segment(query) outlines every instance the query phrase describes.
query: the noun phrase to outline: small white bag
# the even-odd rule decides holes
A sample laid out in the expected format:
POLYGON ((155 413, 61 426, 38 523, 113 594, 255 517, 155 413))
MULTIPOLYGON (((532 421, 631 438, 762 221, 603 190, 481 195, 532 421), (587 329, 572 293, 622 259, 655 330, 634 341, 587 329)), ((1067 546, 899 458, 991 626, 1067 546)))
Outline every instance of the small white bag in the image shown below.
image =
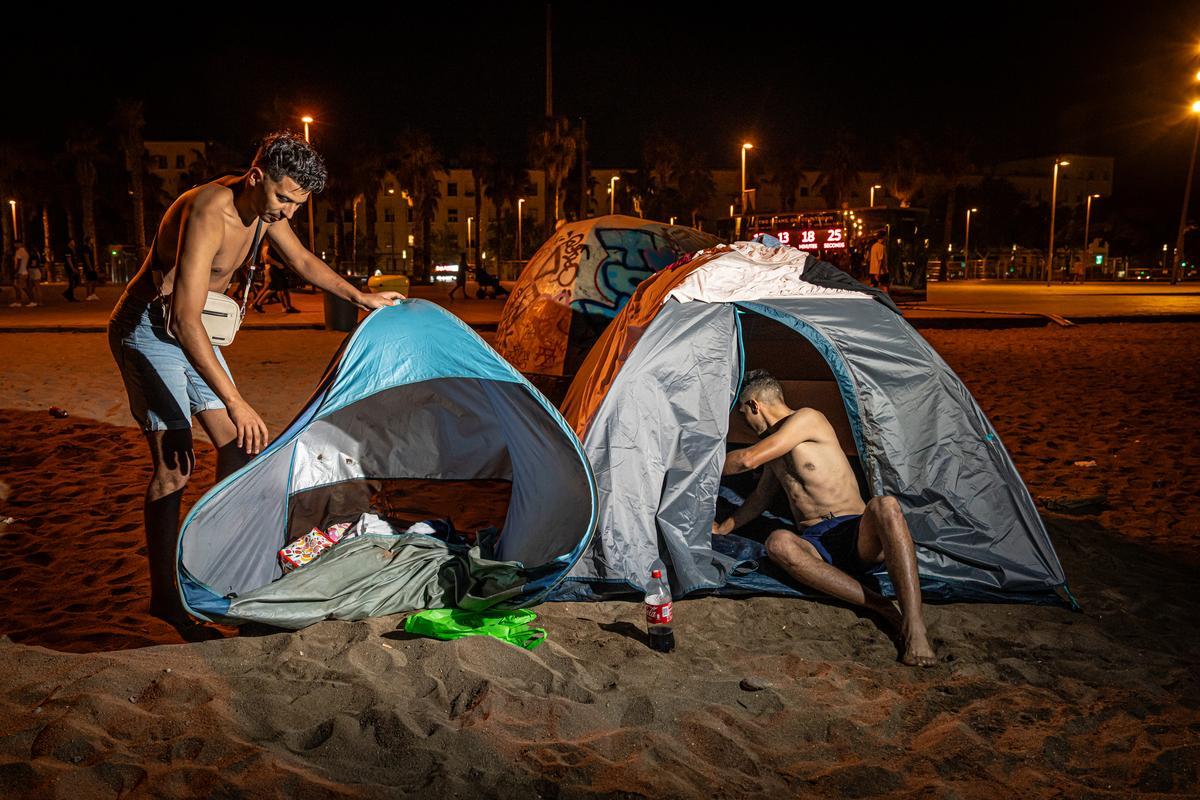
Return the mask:
MULTIPOLYGON (((231 344, 234 340, 244 317, 256 265, 254 261, 261 238, 263 220, 259 219, 252 245, 243 267, 249 269, 246 277, 241 305, 222 293, 209 291, 202 311, 201 320, 211 343, 215 346, 223 346, 231 344)), ((160 298, 164 308, 165 328, 167 335, 176 338, 171 329, 174 293, 168 296, 160 298)))

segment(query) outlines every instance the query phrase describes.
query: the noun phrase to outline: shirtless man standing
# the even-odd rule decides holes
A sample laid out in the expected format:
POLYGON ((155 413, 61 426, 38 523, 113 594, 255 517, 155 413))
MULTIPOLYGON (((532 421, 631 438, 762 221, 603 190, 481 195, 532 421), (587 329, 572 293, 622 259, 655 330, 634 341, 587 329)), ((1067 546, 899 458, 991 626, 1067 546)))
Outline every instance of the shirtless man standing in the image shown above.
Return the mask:
POLYGON ((256 236, 265 236, 298 274, 318 287, 370 311, 404 298, 396 292, 364 294, 348 283, 302 245, 288 221, 314 192, 322 191, 327 175, 321 157, 300 137, 284 132, 265 137, 245 175, 223 177, 182 194, 166 211, 144 264, 128 285, 113 312, 108 329, 110 347, 124 379, 132 414, 146 435, 154 467, 143 506, 151 584, 150 613, 180 625, 188 621, 175 580, 181 498, 194 466, 191 419, 197 417, 217 451, 217 481, 233 473, 267 445, 268 431, 261 418, 238 392, 219 349, 211 344, 200 317, 209 291, 223 292, 246 258, 256 236), (172 299, 171 331, 165 330, 164 299, 172 299))
POLYGON ((800 582, 816 590, 876 612, 899 630, 903 645, 902 663, 912 666, 932 666, 937 659, 927 639, 914 546, 899 503, 890 496, 875 497, 864 505, 855 475, 840 446, 835 431, 823 414, 811 408, 792 409, 786 404, 781 384, 763 369, 748 373, 739 400, 739 411, 761 440, 754 446, 729 453, 722 472, 726 476, 765 467, 757 487, 740 509, 722 523, 713 522, 713 534, 724 535, 761 516, 782 486, 800 531, 787 527, 772 531, 765 544, 770 557, 800 582), (882 562, 895 585, 900 608, 851 577, 871 570, 882 562))

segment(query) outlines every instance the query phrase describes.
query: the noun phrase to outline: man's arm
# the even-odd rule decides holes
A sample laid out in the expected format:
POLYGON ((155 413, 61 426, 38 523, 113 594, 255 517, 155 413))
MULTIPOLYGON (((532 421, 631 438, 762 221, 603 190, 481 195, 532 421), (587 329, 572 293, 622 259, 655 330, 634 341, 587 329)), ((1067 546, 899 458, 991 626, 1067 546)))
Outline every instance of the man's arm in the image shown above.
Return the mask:
POLYGON ((732 532, 747 523, 759 517, 769 506, 779 487, 779 483, 770 469, 766 469, 754 490, 741 507, 736 510, 733 515, 720 523, 714 521, 712 532, 716 535, 725 535, 732 532))
POLYGON ((810 409, 801 409, 787 418, 776 432, 761 440, 751 447, 737 450, 728 454, 721 475, 736 474, 752 470, 787 453, 801 443, 814 439, 819 430, 819 412, 815 412, 810 409))
POLYGON ((260 452, 267 442, 268 433, 265 425, 259 416, 242 397, 217 360, 213 346, 203 325, 201 316, 209 289, 213 259, 220 247, 223 236, 223 209, 219 192, 200 194, 182 219, 172 298, 171 332, 178 340, 186 356, 206 383, 223 402, 237 430, 237 446, 251 455, 260 452))
POLYGON ((302 278, 317 287, 369 311, 384 306, 391 305, 396 301, 405 298, 398 292, 363 293, 339 276, 327 264, 304 247, 291 228, 289 220, 284 219, 269 225, 268 235, 287 264, 302 278))

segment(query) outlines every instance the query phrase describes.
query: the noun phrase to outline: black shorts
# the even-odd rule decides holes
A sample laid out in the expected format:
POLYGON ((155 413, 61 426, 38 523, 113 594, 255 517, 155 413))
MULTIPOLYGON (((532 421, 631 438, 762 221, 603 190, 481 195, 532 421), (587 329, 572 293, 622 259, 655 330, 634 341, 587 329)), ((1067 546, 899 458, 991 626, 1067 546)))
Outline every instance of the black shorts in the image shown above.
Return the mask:
POLYGON ((822 521, 799 531, 795 531, 798 536, 812 545, 824 561, 849 574, 864 574, 871 571, 875 565, 863 564, 858 555, 857 547, 861 515, 845 515, 822 521))

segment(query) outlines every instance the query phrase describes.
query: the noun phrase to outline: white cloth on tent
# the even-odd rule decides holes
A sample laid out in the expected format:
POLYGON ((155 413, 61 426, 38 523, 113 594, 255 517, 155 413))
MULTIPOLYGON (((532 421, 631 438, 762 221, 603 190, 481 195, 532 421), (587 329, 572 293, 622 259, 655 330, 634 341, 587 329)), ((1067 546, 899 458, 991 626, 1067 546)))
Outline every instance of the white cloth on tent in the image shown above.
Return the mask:
POLYGON ((683 302, 695 301, 717 303, 796 297, 840 297, 869 298, 867 294, 861 292, 821 287, 802 280, 804 267, 812 257, 803 251, 787 246, 771 247, 753 242, 737 242, 724 249, 728 251, 697 268, 678 286, 669 293, 668 297, 683 302))

